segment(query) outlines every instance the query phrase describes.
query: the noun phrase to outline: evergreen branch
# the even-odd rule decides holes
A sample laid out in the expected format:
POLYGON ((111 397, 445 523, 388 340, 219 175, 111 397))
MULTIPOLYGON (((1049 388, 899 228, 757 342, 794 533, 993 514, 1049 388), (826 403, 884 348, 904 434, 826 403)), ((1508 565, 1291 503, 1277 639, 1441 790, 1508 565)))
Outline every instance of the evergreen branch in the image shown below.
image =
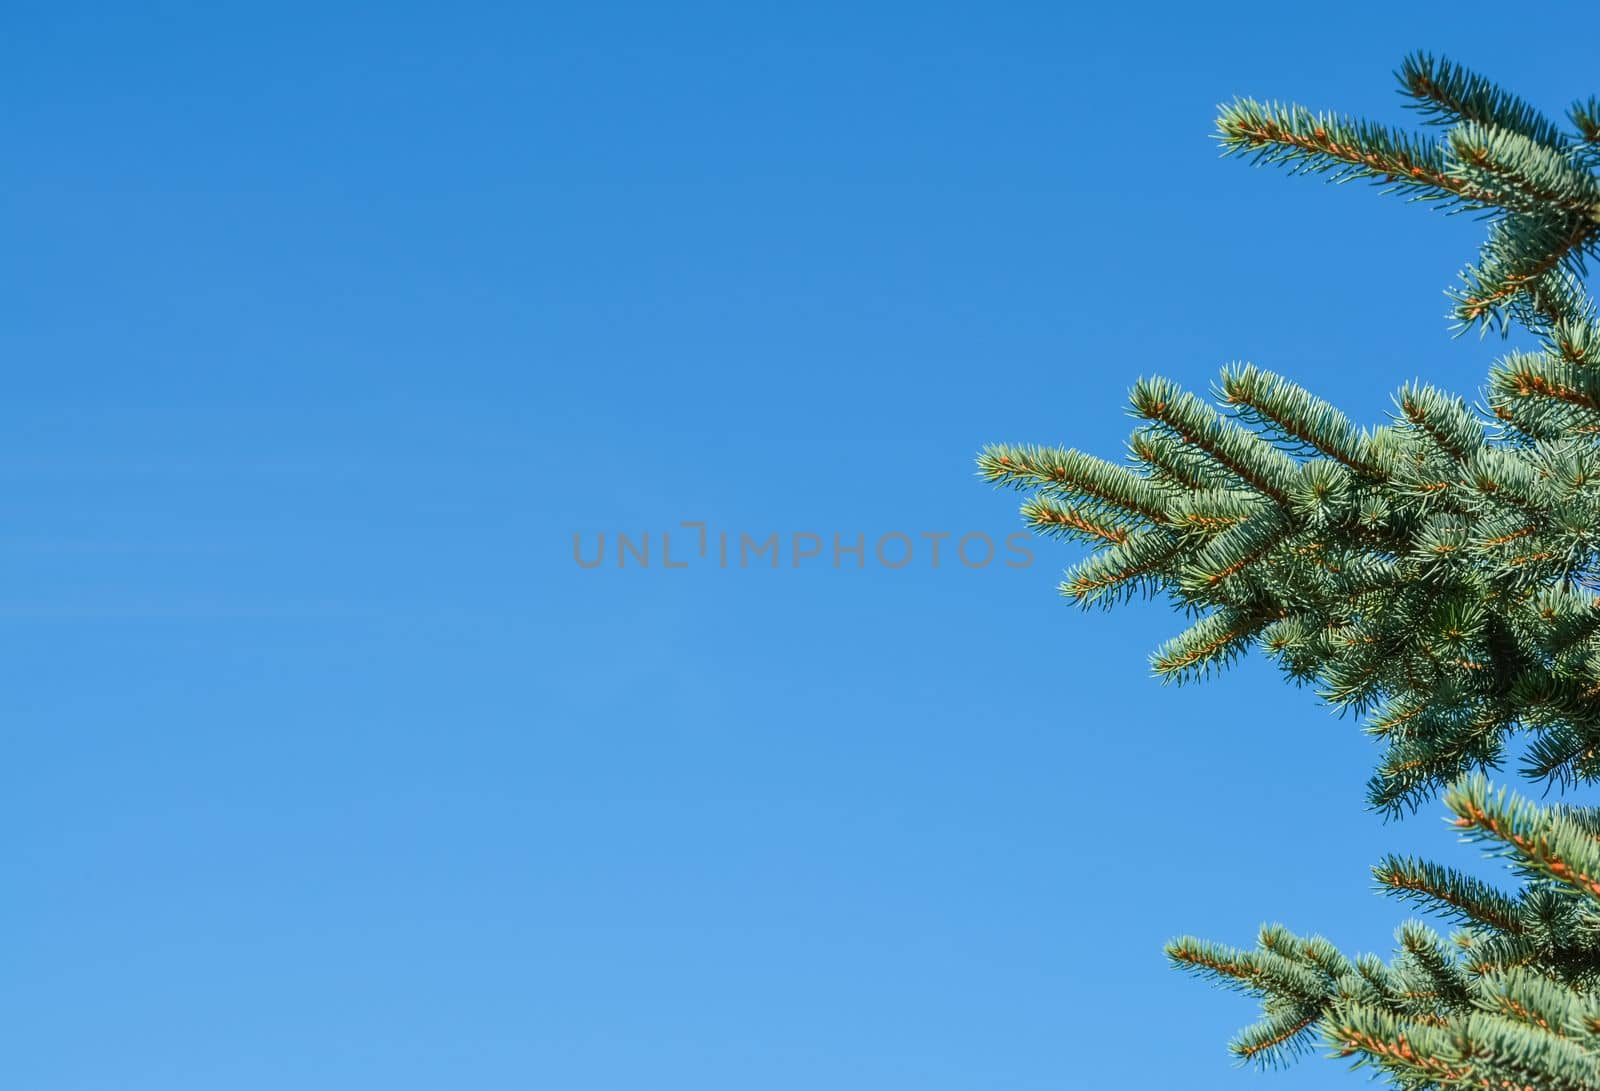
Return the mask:
POLYGON ((1565 320, 1585 317, 1585 298, 1571 271, 1562 268, 1594 240, 1597 226, 1591 219, 1552 212, 1517 213, 1493 223, 1477 264, 1467 266, 1459 276, 1463 286, 1448 293, 1455 302, 1455 315, 1464 329, 1480 323, 1506 331, 1509 317, 1542 329, 1565 320))
POLYGON ((1331 942, 1319 935, 1303 938, 1290 936, 1298 944, 1302 960, 1316 967, 1327 977, 1330 987, 1342 989, 1349 987, 1359 976, 1357 964, 1347 957, 1331 942))
POLYGON ((1472 412, 1463 399, 1445 394, 1430 386, 1406 384, 1396 396, 1395 400, 1404 421, 1455 462, 1464 462, 1485 446, 1487 442, 1482 422, 1472 412))
POLYGON ((1239 99, 1221 108, 1217 121, 1218 133, 1225 154, 1245 153, 1257 164, 1287 164, 1296 173, 1330 173, 1334 182, 1363 177, 1386 185, 1395 191, 1413 193, 1420 199, 1443 200, 1473 208, 1496 208, 1495 195, 1450 172, 1441 147, 1383 127, 1331 114, 1317 114, 1299 106, 1261 103, 1248 99, 1239 99))
POLYGON ((1594 1091, 1600 1084, 1595 1075, 1595 1056, 1586 1049, 1541 1029, 1484 1012, 1475 1012, 1441 1027, 1402 1018, 1370 1005, 1345 1003, 1330 1017, 1325 1035, 1340 1055, 1365 1054, 1367 1060, 1407 1086, 1492 1088, 1519 1091, 1534 1087, 1542 1091, 1594 1091))
POLYGON ((1461 1010, 1469 1004, 1472 992, 1470 981, 1437 935, 1425 926, 1415 921, 1408 921, 1398 930, 1402 953, 1402 963, 1408 971, 1413 971, 1425 981, 1425 994, 1443 1006, 1461 1010))
POLYGON ((1600 145, 1600 97, 1592 96, 1586 100, 1575 101, 1569 109, 1569 116, 1578 131, 1583 142, 1592 145, 1600 145))
POLYGON ((1579 893, 1600 903, 1600 841, 1561 813, 1543 810, 1502 789, 1498 794, 1492 793, 1487 781, 1476 775, 1453 788, 1445 797, 1446 805, 1458 816, 1456 825, 1473 837, 1496 840, 1515 853, 1520 863, 1569 887, 1579 893))
POLYGON ((1220 597, 1226 582, 1248 571, 1295 533, 1296 527, 1276 509, 1265 509, 1244 522, 1207 541, 1177 573, 1179 585, 1194 601, 1210 601, 1220 597))
POLYGON ((1167 957, 1177 967, 1210 980, 1214 983, 1259 997, 1282 996, 1298 1004, 1321 1005, 1329 996, 1327 984, 1314 972, 1292 959, 1271 950, 1245 951, 1189 937, 1183 937, 1169 943, 1166 948, 1167 957))
POLYGON ((1165 425, 1182 441, 1205 453, 1218 465, 1257 491, 1281 502, 1286 499, 1287 485, 1295 471, 1293 462, 1260 438, 1226 420, 1192 394, 1159 377, 1139 380, 1132 391, 1131 400, 1135 415, 1165 425))
POLYGON ((1398 955, 1389 965, 1368 954, 1349 960, 1319 936, 1303 940, 1280 926, 1263 926, 1255 950, 1246 951, 1187 937, 1169 943, 1167 953, 1177 967, 1260 1000, 1263 1019, 1236 1035, 1229 1047, 1243 1060, 1264 1064, 1287 1060, 1302 1048, 1313 1026, 1337 1054, 1372 1066, 1412 1091, 1448 1087, 1519 1091, 1597 1091, 1600 1086, 1600 919, 1591 896, 1570 884, 1550 881, 1549 859, 1538 837, 1506 842, 1528 829, 1548 832, 1561 823, 1600 853, 1600 811, 1536 807, 1494 794, 1479 777, 1456 790, 1502 832, 1484 837, 1504 845, 1519 869, 1530 876, 1520 900, 1509 898, 1474 880, 1432 865, 1391 857, 1375 871, 1404 897, 1441 895, 1454 915, 1471 906, 1473 927, 1446 942, 1426 926, 1409 921, 1397 931, 1398 955))
POLYGON ((1588 410, 1600 411, 1600 375, 1585 367, 1576 367, 1563 361, 1523 354, 1514 354, 1498 365, 1491 373, 1491 389, 1503 396, 1548 398, 1588 410))
POLYGON ((1374 876, 1381 885, 1401 898, 1466 923, 1481 925, 1511 933, 1520 933, 1522 929, 1519 903, 1486 883, 1463 873, 1425 861, 1391 855, 1384 858, 1373 870, 1374 876))
POLYGON ((1129 533, 1137 524, 1104 510, 1086 509, 1064 504, 1044 494, 1028 499, 1021 507, 1021 512, 1029 528, 1049 536, 1066 537, 1086 542, 1092 545, 1119 544, 1127 539, 1129 533))
MULTIPOLYGON (((1328 458, 1302 463, 1297 479, 1292 483, 1286 508, 1305 526, 1325 530, 1348 521, 1353 513, 1352 506, 1356 487, 1350 469, 1328 458)), ((1322 542, 1316 542, 1311 548, 1322 550, 1322 542)))
POLYGON ((1600 1040, 1600 1006, 1592 996, 1574 997, 1572 990, 1523 968, 1512 968, 1502 971, 1491 971, 1480 976, 1480 992, 1497 1013, 1510 1020, 1527 1024, 1582 1043, 1592 1049, 1600 1040))
POLYGON ((1203 488, 1175 497, 1167 508, 1164 524, 1169 528, 1200 541, 1215 536, 1246 521, 1264 510, 1264 501, 1259 494, 1239 489, 1219 488, 1203 488))
POLYGON ((1152 657, 1152 665, 1156 674, 1165 680, 1182 681, 1200 678, 1241 656, 1269 619, 1242 611, 1227 608, 1204 618, 1162 646, 1152 657))
POLYGON ((995 444, 985 448, 978 457, 979 476, 993 484, 1018 488, 1039 488, 1089 504, 1119 511, 1154 523, 1160 521, 1162 513, 1160 501, 1146 481, 1126 468, 1076 451, 1054 448, 995 444))
POLYGON ((1325 1012, 1322 1004, 1291 1007, 1280 1013, 1270 1015, 1255 1024, 1240 1031, 1229 1044, 1229 1050, 1242 1060, 1266 1067, 1283 1063, 1309 1048, 1319 1021, 1325 1012))
POLYGON ((1449 131, 1447 139, 1451 154, 1450 172, 1468 184, 1496 194, 1494 204, 1511 211, 1528 212, 1556 209, 1593 222, 1600 221, 1600 186, 1590 172, 1575 167, 1565 155, 1517 133, 1500 130, 1469 122, 1449 131))
POLYGON ((1569 364, 1592 366, 1600 363, 1600 324, 1581 318, 1560 320, 1546 333, 1546 348, 1569 364))
POLYGON ((1386 890, 1463 925, 1448 941, 1415 921, 1401 927, 1396 959, 1347 958, 1328 941, 1268 926, 1250 952, 1185 938, 1167 946, 1178 967, 1259 998, 1263 1016, 1231 1044, 1238 1057, 1260 1065, 1292 1056, 1318 1031, 1342 1054, 1375 1066, 1406 1091, 1600 1091, 1600 810, 1541 808, 1489 788, 1480 771, 1500 763, 1513 732, 1526 736, 1524 773, 1565 782, 1600 780, 1600 322, 1582 279, 1587 258, 1600 252, 1600 99, 1574 105, 1575 141, 1519 99, 1458 66, 1420 54, 1402 65, 1401 80, 1429 120, 1453 126, 1437 141, 1294 106, 1236 101, 1218 117, 1223 150, 1341 180, 1365 177, 1416 197, 1487 213, 1489 236, 1453 298, 1460 323, 1504 330, 1518 322, 1543 341, 1543 353, 1514 353, 1497 363, 1487 386, 1488 419, 1462 399, 1415 383, 1400 390, 1394 423, 1366 431, 1298 385, 1244 364, 1224 370, 1216 393, 1228 416, 1164 379, 1141 380, 1133 390, 1132 469, 1057 448, 990 447, 979 458, 980 474, 993 483, 1033 491, 1022 512, 1033 530, 1086 542, 1093 553, 1068 572, 1061 590, 1084 606, 1162 592, 1196 620, 1154 654, 1156 674, 1181 681, 1206 675, 1259 643, 1292 681, 1314 684, 1324 703, 1363 714, 1385 750, 1368 787, 1371 806, 1395 814, 1445 787, 1461 832, 1509 860, 1523 886, 1514 896, 1457 871, 1391 855, 1373 873, 1386 890))
POLYGON ((1559 128, 1521 99, 1494 85, 1491 81, 1445 59, 1418 52, 1406 57, 1397 75, 1405 91, 1416 100, 1412 105, 1432 123, 1446 125, 1467 121, 1516 133, 1559 152, 1570 142, 1559 128))
POLYGON ((1058 590, 1081 606, 1107 605, 1129 596, 1158 577, 1159 570, 1180 551, 1182 543, 1178 537, 1159 531, 1139 531, 1131 534, 1123 541, 1086 559, 1070 571, 1058 590))
POLYGON ((1246 364, 1224 368, 1219 384, 1219 398, 1246 419, 1262 427, 1271 429, 1299 446, 1335 459, 1354 472, 1377 476, 1382 472, 1367 448, 1366 438, 1341 411, 1288 380, 1246 364))
POLYGON ((1163 484, 1179 494, 1218 487, 1226 484, 1230 477, 1208 462, 1202 454, 1179 440, 1162 426, 1152 425, 1136 430, 1130 438, 1129 447, 1131 457, 1149 468, 1151 480, 1163 484))

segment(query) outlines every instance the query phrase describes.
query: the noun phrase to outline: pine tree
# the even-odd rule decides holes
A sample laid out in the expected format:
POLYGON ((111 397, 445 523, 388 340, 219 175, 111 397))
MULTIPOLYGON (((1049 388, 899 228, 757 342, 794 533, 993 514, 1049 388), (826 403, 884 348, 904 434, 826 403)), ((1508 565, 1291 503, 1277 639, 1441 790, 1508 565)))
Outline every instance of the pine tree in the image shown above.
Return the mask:
POLYGON ((1325 941, 1269 927, 1249 953, 1185 938, 1168 945, 1175 963, 1260 996, 1265 1018, 1234 1040, 1236 1054, 1259 1061, 1281 1059, 1321 1035, 1337 1053, 1372 1062, 1401 1087, 1600 1088, 1600 809, 1538 808, 1491 790, 1476 772, 1499 765, 1512 735, 1525 735, 1524 774, 1563 785, 1600 780, 1600 324, 1581 278, 1600 243, 1600 99, 1574 104, 1569 134, 1516 97, 1450 62, 1416 54, 1399 71, 1403 92, 1443 134, 1427 138, 1299 107, 1240 100, 1223 108, 1217 125, 1225 151, 1343 180, 1355 179, 1488 219, 1487 240, 1451 295, 1460 328, 1529 330, 1539 350, 1510 352, 1492 367, 1480 410, 1432 386, 1402 386, 1391 422, 1366 429, 1291 381, 1244 364, 1223 369, 1212 404, 1162 378, 1140 380, 1131 394, 1136 428, 1124 464, 1069 449, 994 444, 978 457, 981 476, 1031 493, 1021 512, 1034 531, 1087 544, 1088 556, 1069 571, 1060 589, 1081 606, 1109 606, 1137 595, 1166 597, 1193 622, 1153 654, 1156 674, 1179 682, 1202 678, 1256 646, 1334 707, 1360 712, 1383 751, 1368 790, 1373 807, 1404 814, 1443 789, 1462 829, 1509 852, 1524 886, 1510 895, 1431 863, 1391 858, 1376 869, 1382 885, 1462 923, 1452 947, 1421 923, 1404 925, 1395 962, 1346 958, 1325 941))

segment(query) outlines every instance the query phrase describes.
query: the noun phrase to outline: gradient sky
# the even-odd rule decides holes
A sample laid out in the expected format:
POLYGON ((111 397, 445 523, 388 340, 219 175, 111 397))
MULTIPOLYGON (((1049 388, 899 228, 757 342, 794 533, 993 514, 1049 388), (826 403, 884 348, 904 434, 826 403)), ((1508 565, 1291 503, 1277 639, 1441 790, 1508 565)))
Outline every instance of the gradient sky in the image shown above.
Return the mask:
POLYGON ((1215 104, 1240 92, 1407 121, 1390 74, 1407 50, 1428 46, 1490 73, 1553 112, 1597 89, 1586 5, 1510 21, 1505 5, 1260 6, 816 4, 80 4, 18 0, 0 18, 8 154, 0 165, 5 395, 0 401, 1 828, 10 883, 0 904, 2 1083, 31 1091, 273 1091, 332 1088, 582 1091, 1357 1087, 1340 1063, 1314 1059, 1270 1077, 1233 1070, 1222 1046, 1252 1007, 1167 970, 1159 946, 1182 931, 1247 943, 1264 919, 1386 952, 1405 907, 1373 897, 1367 866, 1391 848, 1466 863, 1435 806, 1396 826, 1361 810, 1370 744, 1255 661, 1202 688, 1162 688, 1144 656, 1180 624, 1157 606, 1084 616, 1053 593, 1069 550, 1040 543, 1031 567, 931 565, 922 533, 1008 535, 1018 499, 976 482, 971 457, 988 440, 1070 443, 1115 457, 1126 434, 1125 390, 1142 373, 1202 386, 1233 359, 1286 372, 1370 423, 1411 377, 1473 391, 1502 344, 1448 337, 1443 293, 1481 228, 1389 199, 1219 160, 1209 132, 1215 104), (906 567, 783 566, 580 569, 572 537, 670 532, 685 520, 737 534, 912 535, 920 549, 906 567))

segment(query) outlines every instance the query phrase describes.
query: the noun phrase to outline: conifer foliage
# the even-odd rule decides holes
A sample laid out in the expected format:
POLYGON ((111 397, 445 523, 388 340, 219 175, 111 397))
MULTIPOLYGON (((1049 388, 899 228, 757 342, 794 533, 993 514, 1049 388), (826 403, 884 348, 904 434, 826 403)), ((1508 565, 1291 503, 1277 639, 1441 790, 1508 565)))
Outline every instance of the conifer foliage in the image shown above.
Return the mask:
POLYGON ((1080 606, 1110 606, 1136 596, 1166 596, 1192 622, 1153 654, 1156 674, 1173 681, 1197 680, 1257 647, 1336 707, 1360 712, 1383 749, 1368 795, 1377 810, 1405 814, 1442 790, 1462 832, 1508 858, 1523 885, 1511 894, 1433 863, 1391 857, 1374 870, 1382 887, 1459 925, 1449 942, 1417 921, 1402 926, 1395 961, 1346 957, 1324 940, 1269 926, 1248 952, 1184 937, 1167 947, 1175 964, 1261 998, 1264 1018, 1234 1039, 1235 1054, 1260 1063, 1283 1059, 1317 1040, 1378 1069, 1400 1088, 1600 1089, 1600 810, 1535 806, 1490 788, 1479 771, 1498 765, 1513 734, 1525 735, 1523 773, 1561 786, 1600 780, 1600 324, 1581 278, 1600 241, 1600 99, 1574 104, 1567 131, 1492 83, 1447 61, 1416 54, 1398 72, 1404 94, 1441 133, 1430 138, 1298 107, 1241 100, 1223 108, 1217 124, 1224 151, 1340 179, 1369 178, 1388 190, 1486 216, 1489 236, 1451 296, 1462 328, 1527 329, 1538 350, 1510 352, 1494 365, 1478 405, 1427 385, 1400 388, 1391 421, 1364 429, 1297 383, 1244 364, 1224 369, 1208 400, 1159 377, 1138 382, 1130 399, 1138 425, 1121 463, 1063 448, 994 444, 978 456, 982 478, 1029 493, 1021 512, 1033 530, 1088 546, 1060 589, 1080 606))
POLYGON ((1168 943, 1167 954, 1177 966, 1262 999, 1263 1018, 1234 1037, 1229 1047, 1241 1059, 1266 1064, 1285 1059, 1322 1039, 1334 1054, 1376 1068, 1403 1089, 1445 1087, 1585 1091, 1600 1087, 1600 815, 1590 811, 1535 807, 1473 776, 1448 794, 1446 801, 1464 834, 1509 857, 1524 881, 1520 892, 1510 895, 1464 873, 1407 858, 1390 857, 1373 869, 1380 887, 1458 925, 1448 940, 1423 923, 1409 920, 1397 932, 1398 954, 1389 964, 1372 956, 1349 958, 1320 936, 1301 937, 1277 925, 1262 927, 1255 949, 1245 951, 1186 937, 1168 943))
POLYGON ((1585 258, 1593 255, 1600 235, 1600 182, 1593 170, 1600 162, 1600 98, 1575 103, 1568 112, 1574 130, 1570 135, 1520 99, 1461 67, 1420 54, 1407 58, 1398 74, 1404 92, 1428 122, 1449 127, 1441 139, 1424 139, 1369 122, 1241 98, 1223 109, 1217 123, 1224 150, 1250 155, 1258 162, 1284 163, 1297 172, 1330 173, 1337 181, 1364 177, 1397 191, 1453 208, 1486 212, 1494 220, 1477 262, 1466 267, 1453 297, 1460 322, 1504 327, 1509 318, 1538 328, 1586 308, 1581 281, 1585 258))
POLYGON ((1600 775, 1600 443, 1600 326, 1562 324, 1543 353, 1514 355, 1495 366, 1486 418, 1458 398, 1426 386, 1400 389, 1393 423, 1365 431, 1298 385, 1248 366, 1224 369, 1214 395, 1221 409, 1161 378, 1140 381, 1132 393, 1132 412, 1146 423, 1130 439, 1131 465, 1117 464, 1075 451, 999 444, 983 451, 979 468, 989 480, 1033 491, 1021 510, 1035 531, 1088 543, 1091 555, 1067 573, 1062 592, 1082 605, 1111 604, 1134 595, 1167 593, 1198 617, 1153 656, 1156 673, 1173 680, 1198 679, 1256 645, 1278 661, 1291 678, 1315 683, 1332 704, 1362 712, 1386 749, 1370 787, 1372 802, 1391 811, 1415 805, 1471 769, 1495 762, 1514 728, 1536 733, 1529 774, 1590 781, 1600 775))

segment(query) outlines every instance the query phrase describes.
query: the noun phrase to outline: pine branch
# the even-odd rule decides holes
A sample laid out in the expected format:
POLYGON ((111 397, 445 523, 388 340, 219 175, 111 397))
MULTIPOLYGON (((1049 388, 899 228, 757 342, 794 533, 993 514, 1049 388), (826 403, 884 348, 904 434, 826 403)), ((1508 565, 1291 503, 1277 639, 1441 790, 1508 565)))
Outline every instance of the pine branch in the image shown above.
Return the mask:
POLYGON ((1476 264, 1469 265, 1460 273, 1461 287, 1447 293, 1455 303, 1454 314, 1463 330, 1476 325, 1507 332, 1513 319, 1541 332, 1563 321, 1587 319, 1589 308, 1579 278, 1585 249, 1593 245, 1598 231, 1596 221, 1559 212, 1543 210, 1512 215, 1493 224, 1476 264))
POLYGON ((1039 488, 1051 494, 1077 500, 1094 507, 1118 511, 1129 517, 1140 517, 1149 522, 1159 521, 1161 513, 1160 501, 1147 482, 1126 468, 1075 451, 1035 446, 990 445, 978 457, 979 475, 990 483, 1018 488, 1039 488))
POLYGON ((1249 365, 1236 365, 1224 369, 1218 387, 1218 397, 1244 420, 1279 436, 1297 453, 1315 452, 1336 460, 1358 474, 1376 475, 1382 472, 1368 447, 1367 439, 1341 411, 1287 380, 1249 365))
POLYGON ((1522 863, 1600 904, 1600 839, 1558 812, 1541 809, 1504 790, 1493 794, 1486 779, 1474 776, 1451 790, 1444 801, 1458 817, 1456 825, 1476 839, 1500 843, 1522 863))
POLYGON ((1404 90, 1415 99, 1413 106, 1433 124, 1448 125, 1463 121, 1472 122, 1518 134, 1558 151, 1567 147, 1570 140, 1559 128, 1522 100, 1472 72, 1443 58, 1435 58, 1423 51, 1406 57, 1397 75, 1404 90))
POLYGON ((1135 415, 1165 426, 1182 442, 1193 446, 1249 487, 1279 501, 1286 499, 1287 485, 1294 471, 1292 461, 1256 436, 1226 420, 1193 395, 1164 379, 1154 378, 1136 383, 1130 398, 1135 415))
POLYGON ((1373 868, 1373 873, 1380 885, 1399 897, 1462 922, 1514 933, 1522 932, 1519 903, 1482 881, 1455 870, 1441 867, 1431 862, 1390 855, 1373 868))
POLYGON ((1117 513, 1065 504, 1047 495, 1039 495, 1029 499, 1021 506, 1021 513, 1029 528, 1045 535, 1079 540, 1094 545, 1106 543, 1121 544, 1139 524, 1117 513))
POLYGON ((1450 150, 1450 172, 1468 184, 1495 195, 1493 204, 1508 210, 1527 213, 1556 209, 1593 222, 1600 221, 1600 185, 1590 173, 1573 165, 1567 156, 1517 133, 1469 122, 1449 131, 1447 139, 1450 150))
POLYGON ((1257 164, 1285 164, 1295 173, 1329 173, 1335 182, 1364 178, 1385 185, 1390 191, 1413 194, 1418 199, 1441 200, 1467 208, 1488 209, 1496 207, 1493 193, 1451 174, 1441 145, 1419 141, 1405 134, 1371 123, 1332 114, 1318 114, 1298 105, 1266 104, 1242 98, 1222 107, 1217 122, 1219 139, 1225 154, 1246 154, 1257 164))
POLYGON ((1426 926, 1409 921, 1397 931, 1398 956, 1387 965, 1370 954, 1348 959, 1320 937, 1301 938, 1279 925, 1262 927, 1254 951, 1184 937, 1167 945, 1168 958, 1180 969, 1259 999, 1263 1019, 1237 1034, 1229 1047, 1242 1060, 1265 1066, 1293 1059, 1316 1033, 1339 1055, 1372 1067, 1401 1088, 1533 1089, 1537 1091, 1598 1091, 1600 1085, 1600 921, 1589 894, 1569 883, 1550 882, 1549 833, 1563 823, 1600 846, 1600 814, 1536 807, 1495 794, 1479 779, 1458 786, 1455 809, 1479 812, 1502 833, 1484 835, 1512 855, 1520 870, 1531 873, 1520 898, 1510 898, 1473 879, 1431 864, 1391 857, 1375 869, 1382 882, 1405 898, 1436 902, 1473 925, 1447 942, 1426 926))
POLYGON ((1152 665, 1157 675, 1166 680, 1183 681, 1201 678, 1243 655, 1270 618, 1231 608, 1224 608, 1215 614, 1208 616, 1162 646, 1152 657, 1152 665))

